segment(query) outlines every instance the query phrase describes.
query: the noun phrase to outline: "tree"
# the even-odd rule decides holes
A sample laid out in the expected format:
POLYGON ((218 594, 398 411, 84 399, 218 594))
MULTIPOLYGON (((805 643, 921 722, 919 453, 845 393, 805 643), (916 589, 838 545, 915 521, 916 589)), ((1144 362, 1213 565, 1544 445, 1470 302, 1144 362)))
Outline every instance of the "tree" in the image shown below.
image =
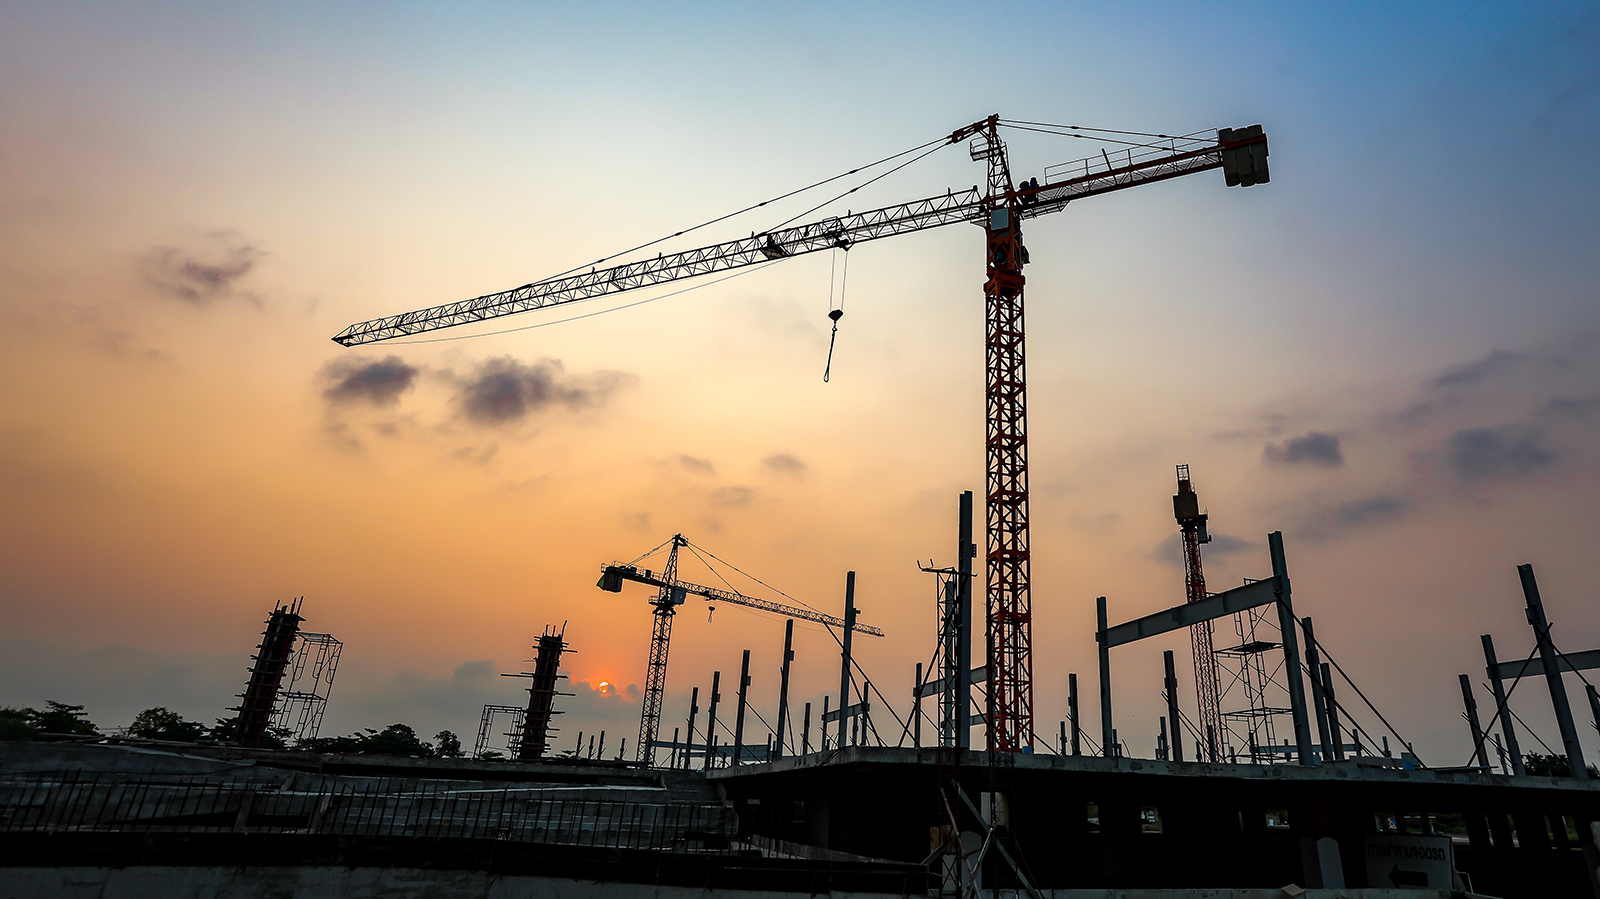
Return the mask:
MULTIPOLYGON (((1560 754, 1542 755, 1536 752, 1529 752, 1524 755, 1524 767, 1527 774, 1532 775, 1559 777, 1571 777, 1571 769, 1566 756, 1560 754)), ((1600 771, 1593 764, 1585 766, 1590 777, 1600 779, 1600 771)))
MULTIPOLYGON (((291 729, 269 727, 263 734, 256 748, 280 750, 288 748, 287 738, 292 735, 291 729)), ((220 742, 236 742, 238 720, 234 719, 217 719, 208 736, 210 740, 220 742)))
POLYGON ((70 705, 51 700, 46 702, 46 710, 42 712, 32 709, 25 709, 32 726, 45 733, 83 735, 97 735, 97 727, 84 716, 84 705, 70 705))
POLYGON ((139 738, 180 742, 195 742, 207 734, 207 727, 200 722, 186 720, 182 716, 163 707, 155 707, 140 712, 126 730, 127 735, 139 738))
POLYGON ((436 755, 441 758, 460 758, 464 755, 460 740, 454 733, 448 730, 442 730, 434 736, 436 748, 436 755))
MULTIPOLYGON (((376 754, 402 756, 433 757, 435 752, 433 747, 419 738, 410 726, 396 722, 380 732, 367 727, 364 732, 341 737, 328 737, 300 741, 295 748, 308 751, 359 754, 376 754)), ((459 754, 459 741, 455 742, 455 748, 459 754)))
POLYGON ((32 709, 4 707, 0 709, 0 741, 24 741, 34 739, 40 731, 30 723, 31 714, 35 714, 32 709))

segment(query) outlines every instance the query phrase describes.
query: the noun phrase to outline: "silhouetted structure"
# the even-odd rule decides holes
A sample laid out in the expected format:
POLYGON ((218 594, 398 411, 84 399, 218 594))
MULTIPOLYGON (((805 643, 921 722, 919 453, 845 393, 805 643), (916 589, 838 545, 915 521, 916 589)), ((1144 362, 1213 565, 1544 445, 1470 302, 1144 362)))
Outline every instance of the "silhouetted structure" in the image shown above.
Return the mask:
POLYGON ((539 639, 529 690, 529 699, 517 759, 524 761, 540 759, 548 748, 548 736, 554 729, 550 727, 554 698, 557 694, 556 684, 561 657, 567 646, 564 640, 564 629, 559 633, 551 626, 547 626, 546 631, 539 639))
POLYGON ((233 738, 243 746, 259 746, 273 718, 281 683, 292 653, 302 617, 298 614, 304 597, 298 597, 286 605, 277 607, 267 621, 262 640, 254 657, 246 690, 240 695, 241 705, 233 709, 238 712, 233 738))

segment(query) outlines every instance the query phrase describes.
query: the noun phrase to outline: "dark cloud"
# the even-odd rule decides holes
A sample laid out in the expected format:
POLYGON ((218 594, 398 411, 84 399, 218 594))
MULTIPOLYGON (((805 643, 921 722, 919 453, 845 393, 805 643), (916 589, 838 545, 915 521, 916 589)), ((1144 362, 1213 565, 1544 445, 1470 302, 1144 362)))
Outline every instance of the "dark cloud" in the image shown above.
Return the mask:
POLYGON ((713 464, 710 460, 693 457, 686 454, 679 454, 675 461, 685 469, 700 474, 711 475, 715 473, 713 464))
POLYGON ((1457 475, 1464 479, 1515 478, 1552 464, 1557 458, 1555 453, 1543 445, 1544 436, 1541 429, 1529 426, 1513 425, 1497 428, 1477 428, 1458 431, 1448 439, 1445 450, 1447 459, 1457 475))
POLYGON ((1264 449, 1264 456, 1270 462, 1286 465, 1301 464, 1335 467, 1343 464, 1344 458, 1340 444, 1340 439, 1337 435, 1312 431, 1298 437, 1289 438, 1280 444, 1267 444, 1264 449))
POLYGON ((262 253, 259 249, 225 234, 212 235, 214 246, 188 250, 172 247, 158 247, 150 252, 145 259, 146 277, 149 283, 165 296, 199 306, 205 306, 221 298, 236 295, 238 283, 251 271, 262 253))
POLYGON ((462 380, 456 399, 467 419, 477 424, 495 426, 515 423, 534 413, 557 406, 575 409, 591 406, 603 401, 626 377, 616 373, 604 373, 586 378, 565 376, 560 360, 544 359, 530 365, 506 356, 485 361, 469 378, 462 380))
POLYGON ((1540 412, 1544 414, 1580 417, 1600 412, 1600 396, 1578 398, 1568 398, 1560 397, 1551 399, 1540 412))
POLYGON ((807 469, 807 464, 794 455, 786 453, 778 453, 769 456, 762 460, 762 464, 771 471, 780 474, 796 476, 804 474, 807 469))
POLYGON ((362 402, 377 406, 392 405, 398 402, 399 396, 413 386, 420 369, 406 363, 398 356, 391 355, 379 360, 357 357, 341 357, 333 360, 323 367, 322 377, 327 386, 322 393, 329 403, 342 404, 362 402))

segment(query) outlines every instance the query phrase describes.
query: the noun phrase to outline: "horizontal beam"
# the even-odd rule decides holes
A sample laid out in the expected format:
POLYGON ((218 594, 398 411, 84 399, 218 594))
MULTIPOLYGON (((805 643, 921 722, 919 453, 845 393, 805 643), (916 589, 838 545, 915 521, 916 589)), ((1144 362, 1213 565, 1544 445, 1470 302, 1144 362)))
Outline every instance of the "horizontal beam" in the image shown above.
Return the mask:
MULTIPOLYGON (((944 690, 944 680, 941 678, 937 680, 919 685, 915 691, 913 696, 920 697, 941 694, 944 690)), ((987 681, 987 666, 981 666, 970 669, 970 683, 981 683, 987 681)))
POLYGON ((1128 622, 1110 627, 1096 634, 1096 640, 1109 648, 1129 643, 1274 602, 1279 594, 1276 578, 1267 578, 1209 596, 1203 600, 1181 605, 1128 622))
MULTIPOLYGON (((1502 662, 1489 671, 1490 676, 1505 679, 1513 679, 1532 674, 1543 674, 1543 662, 1536 657, 1531 659, 1502 662)), ((1570 672, 1600 668, 1600 650, 1591 650, 1576 653, 1564 654, 1557 658, 1558 670, 1562 672, 1570 672)))
POLYGON ((870 704, 864 701, 860 703, 853 704, 843 709, 836 709, 826 712, 823 716, 823 723, 838 721, 842 713, 847 717, 854 717, 863 715, 870 711, 870 704))

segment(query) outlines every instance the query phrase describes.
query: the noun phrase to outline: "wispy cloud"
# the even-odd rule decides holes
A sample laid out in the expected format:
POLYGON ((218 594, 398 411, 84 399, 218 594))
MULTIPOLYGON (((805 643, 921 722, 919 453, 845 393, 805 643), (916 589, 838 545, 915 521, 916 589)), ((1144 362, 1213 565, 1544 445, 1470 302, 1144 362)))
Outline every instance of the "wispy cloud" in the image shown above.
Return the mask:
POLYGON ((507 356, 490 359, 483 363, 469 376, 458 380, 455 401, 467 421, 482 426, 500 426, 518 423, 533 414, 552 408, 582 409, 601 403, 632 376, 614 372, 604 372, 582 377, 567 375, 560 361, 546 358, 530 364, 507 356))
POLYGON ((1472 428, 1458 431, 1449 437, 1445 446, 1445 456, 1455 473, 1464 480, 1507 479, 1519 477, 1552 464, 1557 460, 1557 454, 1544 445, 1543 429, 1525 425, 1508 425, 1496 428, 1472 428))
POLYGON ((145 279, 160 295, 197 306, 207 306, 220 299, 239 296, 252 302, 258 302, 255 296, 239 292, 239 282, 249 274, 264 254, 258 247, 243 241, 229 231, 212 232, 197 246, 187 248, 160 246, 151 250, 144 259, 145 279))
POLYGON ((321 374, 322 380, 328 385, 323 391, 324 399, 333 404, 344 404, 362 402, 377 406, 393 405, 398 403, 400 395, 413 387, 420 369, 405 362, 399 356, 391 355, 379 360, 360 357, 341 357, 326 363, 321 374))

